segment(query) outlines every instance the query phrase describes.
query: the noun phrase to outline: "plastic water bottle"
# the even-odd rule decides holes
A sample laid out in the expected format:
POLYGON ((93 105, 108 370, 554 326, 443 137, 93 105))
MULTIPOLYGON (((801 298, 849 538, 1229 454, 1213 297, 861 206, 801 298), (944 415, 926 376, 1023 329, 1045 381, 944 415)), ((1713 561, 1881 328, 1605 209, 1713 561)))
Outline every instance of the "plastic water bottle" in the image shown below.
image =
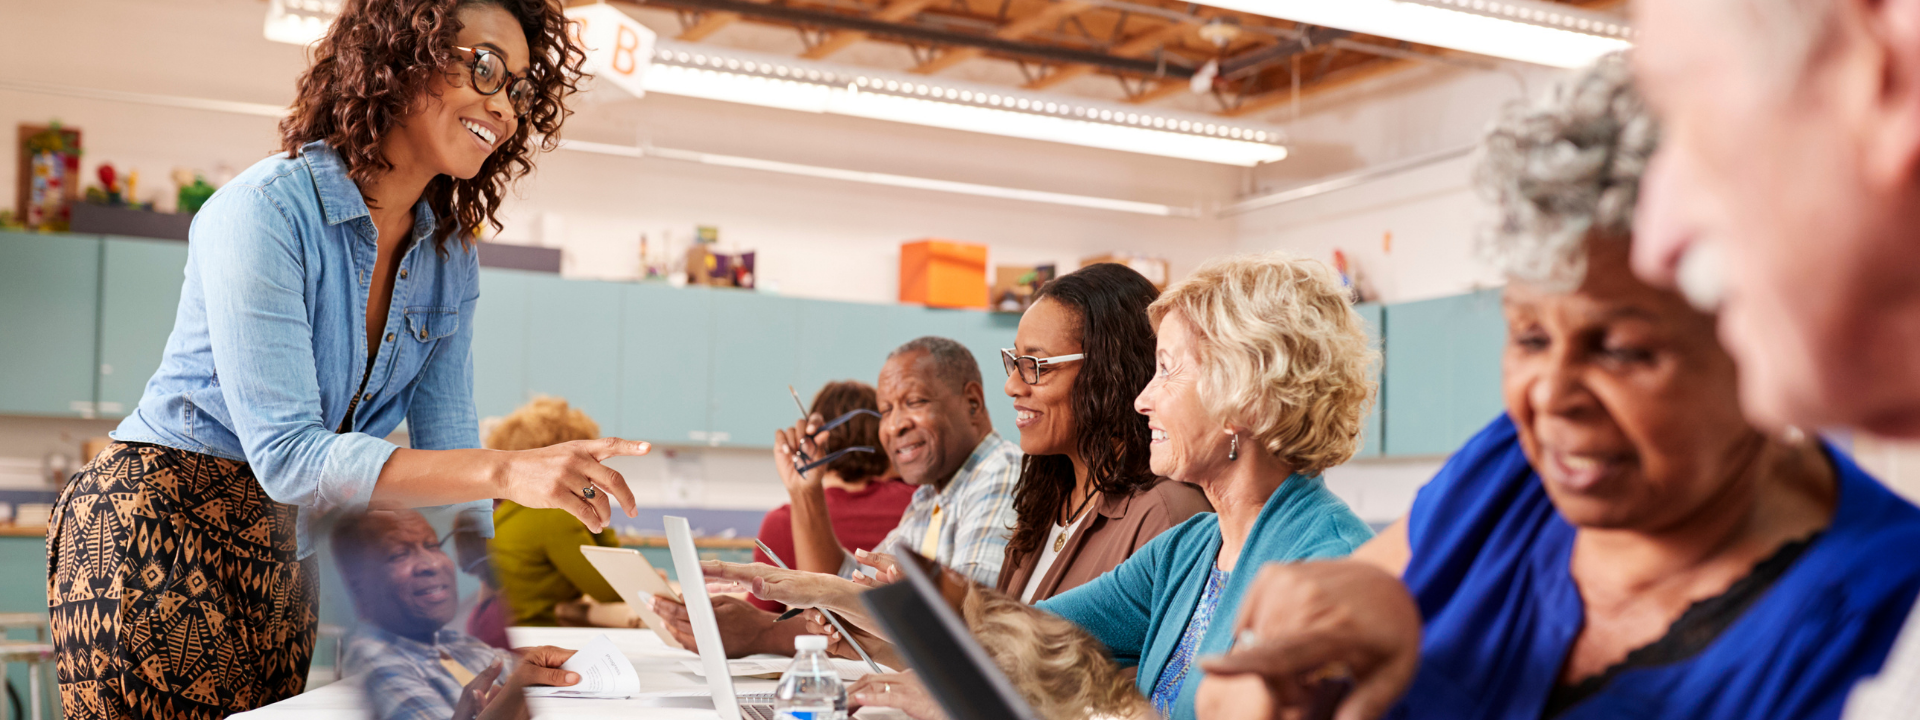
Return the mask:
POLYGON ((783 675, 774 693, 774 707, 776 720, 841 720, 846 717, 847 697, 837 669, 826 654, 827 638, 819 635, 802 635, 795 638, 796 655, 793 662, 783 675))

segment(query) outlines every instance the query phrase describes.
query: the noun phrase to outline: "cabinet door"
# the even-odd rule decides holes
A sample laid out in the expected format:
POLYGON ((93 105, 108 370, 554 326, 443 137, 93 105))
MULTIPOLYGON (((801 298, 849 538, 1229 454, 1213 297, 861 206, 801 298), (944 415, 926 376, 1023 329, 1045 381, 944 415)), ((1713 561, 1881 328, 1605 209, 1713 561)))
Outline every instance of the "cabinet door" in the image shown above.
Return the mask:
POLYGON ((709 335, 712 357, 710 441, 720 445, 746 447, 771 447, 775 430, 792 425, 798 416, 787 387, 795 382, 799 347, 798 306, 794 301, 777 296, 738 291, 716 290, 712 296, 712 321, 709 335))
POLYGON ((1501 306, 1501 291, 1497 289, 1470 294, 1385 307, 1385 331, 1392 348, 1385 362, 1385 383, 1390 389, 1384 432, 1387 455, 1447 455, 1504 410, 1501 394, 1501 364, 1506 332, 1501 306))
POLYGON ((108 237, 104 241, 104 259, 102 272, 97 411, 103 417, 121 417, 132 412, 142 397, 145 386, 159 366, 177 316, 188 251, 186 242, 108 237))
POLYGON ((621 284, 565 280, 553 275, 528 274, 526 385, 529 396, 546 395, 562 398, 589 415, 606 433, 616 426, 620 415, 621 284))
MULTIPOLYGON (((1376 383, 1376 396, 1362 427, 1362 444, 1355 457, 1360 458, 1380 457, 1384 450, 1382 433, 1384 428, 1384 419, 1387 402, 1387 390, 1382 366, 1375 366, 1372 372, 1372 378, 1376 383)), ((1384 354, 1384 337, 1382 331, 1384 319, 1384 307, 1376 303, 1356 305, 1355 310, 1364 322, 1370 346, 1384 354)))
POLYGON ((622 287, 620 402, 622 413, 617 429, 624 438, 662 443, 682 444, 707 442, 709 421, 709 385, 712 371, 709 331, 712 291, 704 288, 679 289, 657 284, 633 284, 622 287))
POLYGON ((98 357, 96 348, 102 239, 96 236, 48 235, 0 232, 0 339, 0 371, 6 379, 0 382, 0 413, 79 417, 92 417, 98 357))
MULTIPOLYGON (((797 308, 799 333, 794 385, 803 402, 810 403, 815 393, 829 381, 855 380, 874 386, 888 353, 910 338, 896 336, 891 330, 890 322, 895 306, 813 300, 792 300, 797 308)), ((790 411, 797 417, 799 410, 795 408, 790 411)))
POLYGON ((473 319, 474 331, 472 345, 476 415, 481 418, 506 416, 527 400, 528 312, 530 274, 519 271, 483 268, 479 276, 480 294, 473 319))

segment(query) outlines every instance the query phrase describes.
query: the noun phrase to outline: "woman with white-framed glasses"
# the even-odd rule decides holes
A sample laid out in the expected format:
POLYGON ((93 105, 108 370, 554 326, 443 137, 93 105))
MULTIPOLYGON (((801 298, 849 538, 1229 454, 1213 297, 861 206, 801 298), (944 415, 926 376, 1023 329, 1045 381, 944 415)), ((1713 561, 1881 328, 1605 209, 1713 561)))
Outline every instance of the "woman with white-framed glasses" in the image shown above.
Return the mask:
POLYGON ((597 533, 610 521, 610 496, 634 508, 625 480, 599 461, 646 452, 645 444, 610 438, 520 452, 479 450, 470 347, 479 288, 474 233, 491 224, 511 183, 532 170, 535 150, 553 150, 584 60, 558 4, 540 0, 348 0, 313 54, 280 131, 283 151, 256 164, 217 192, 195 216, 180 303, 165 355, 136 410, 112 434, 113 442, 64 488, 49 527, 49 597, 64 707, 87 717, 217 718, 256 708, 302 692, 313 649, 317 615, 313 557, 322 517, 375 504, 411 507, 461 504, 491 536, 491 498, 569 511, 597 533), (383 439, 406 420, 410 449, 383 439))

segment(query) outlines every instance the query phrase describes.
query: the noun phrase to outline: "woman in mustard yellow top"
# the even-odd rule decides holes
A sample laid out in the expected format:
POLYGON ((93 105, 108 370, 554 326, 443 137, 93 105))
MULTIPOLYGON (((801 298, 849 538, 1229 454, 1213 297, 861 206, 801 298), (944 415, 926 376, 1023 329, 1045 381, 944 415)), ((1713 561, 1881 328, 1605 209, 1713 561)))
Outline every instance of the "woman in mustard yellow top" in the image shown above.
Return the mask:
MULTIPOLYGON (((580 545, 620 546, 612 528, 596 534, 564 510, 530 508, 508 500, 497 501, 494 513, 495 534, 489 546, 496 583, 508 605, 503 624, 538 626, 590 624, 581 602, 588 597, 598 603, 620 603, 620 597, 583 555, 580 545)), ((559 398, 539 397, 515 410, 488 433, 486 446, 500 450, 533 449, 569 441, 599 438, 599 427, 588 415, 559 398)), ((621 608, 611 612, 593 612, 592 619, 602 624, 627 625, 630 615, 621 608)))

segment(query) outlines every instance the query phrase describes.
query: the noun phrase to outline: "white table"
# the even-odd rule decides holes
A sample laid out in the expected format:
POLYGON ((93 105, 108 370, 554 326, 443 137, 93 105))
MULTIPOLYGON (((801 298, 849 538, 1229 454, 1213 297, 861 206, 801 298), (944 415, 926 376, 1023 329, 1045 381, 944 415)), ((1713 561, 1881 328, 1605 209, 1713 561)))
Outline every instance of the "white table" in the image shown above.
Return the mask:
MULTIPOLYGON (((682 662, 699 658, 692 652, 668 647, 649 629, 560 628, 509 627, 509 639, 517 646, 550 645, 567 648, 580 648, 600 633, 607 634, 632 662, 641 682, 643 696, 619 700, 596 700, 557 698, 528 698, 533 718, 570 719, 617 718, 624 720, 643 718, 665 720, 711 720, 717 716, 710 706, 686 707, 692 699, 649 697, 643 693, 683 690, 704 690, 707 686, 705 679, 688 671, 682 662)), ((368 711, 356 678, 349 677, 290 699, 231 717, 241 720, 332 720, 344 717, 365 717, 368 711)), ((777 681, 734 678, 737 692, 772 692, 777 681)), ((889 709, 864 708, 857 715, 864 720, 904 719, 906 715, 889 709)))

